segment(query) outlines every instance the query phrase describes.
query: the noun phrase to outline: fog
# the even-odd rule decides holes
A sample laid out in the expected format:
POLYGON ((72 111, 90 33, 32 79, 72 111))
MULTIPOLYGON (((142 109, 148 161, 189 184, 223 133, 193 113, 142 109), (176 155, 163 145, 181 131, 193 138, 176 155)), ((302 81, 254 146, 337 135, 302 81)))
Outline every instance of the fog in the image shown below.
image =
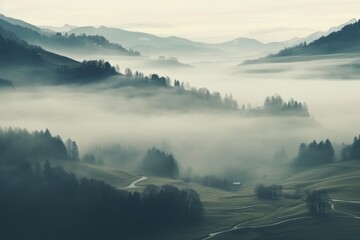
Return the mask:
POLYGON ((222 94, 231 93, 241 106, 250 104, 254 107, 263 105, 264 99, 278 93, 286 100, 292 98, 308 104, 311 118, 297 117, 245 116, 232 112, 219 112, 198 108, 192 109, 191 102, 169 94, 167 90, 139 89, 129 87, 108 89, 106 83, 100 86, 62 87, 41 87, 31 88, 18 86, 15 91, 1 91, 0 96, 0 125, 4 127, 19 127, 33 130, 49 128, 52 134, 61 135, 63 139, 70 138, 77 140, 82 155, 96 146, 104 146, 116 144, 144 149, 157 146, 173 153, 183 169, 190 165, 199 174, 222 174, 230 169, 251 170, 260 176, 273 174, 271 166, 285 162, 290 163, 296 154, 300 143, 329 138, 335 143, 351 142, 354 136, 360 133, 360 113, 358 92, 360 81, 329 78, 323 75, 323 68, 338 66, 354 61, 354 59, 344 59, 286 63, 273 63, 253 65, 238 65, 242 61, 206 62, 188 62, 192 67, 182 68, 154 67, 141 63, 138 58, 125 57, 119 58, 109 57, 113 65, 118 64, 122 72, 126 67, 142 71, 146 74, 155 73, 188 82, 195 87, 206 87, 211 91, 218 91, 222 94), (286 151, 286 157, 279 159, 273 157, 284 147, 286 151))

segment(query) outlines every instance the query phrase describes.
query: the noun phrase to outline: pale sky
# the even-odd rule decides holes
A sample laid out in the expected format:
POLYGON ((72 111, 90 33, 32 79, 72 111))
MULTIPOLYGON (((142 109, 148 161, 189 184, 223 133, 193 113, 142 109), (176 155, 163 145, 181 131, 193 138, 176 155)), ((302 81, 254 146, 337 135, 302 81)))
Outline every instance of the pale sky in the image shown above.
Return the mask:
POLYGON ((255 38, 263 42, 288 40, 296 36, 305 36, 319 30, 327 30, 331 27, 339 25, 353 18, 359 18, 360 6, 360 0, 217 0, 103 0, 99 1, 79 0, 0 0, 0 12, 11 17, 21 19, 36 25, 59 26, 66 24, 80 26, 99 25, 113 26, 135 31, 141 31, 164 36, 178 36, 206 42, 218 42, 230 40, 240 37, 246 37, 255 38))

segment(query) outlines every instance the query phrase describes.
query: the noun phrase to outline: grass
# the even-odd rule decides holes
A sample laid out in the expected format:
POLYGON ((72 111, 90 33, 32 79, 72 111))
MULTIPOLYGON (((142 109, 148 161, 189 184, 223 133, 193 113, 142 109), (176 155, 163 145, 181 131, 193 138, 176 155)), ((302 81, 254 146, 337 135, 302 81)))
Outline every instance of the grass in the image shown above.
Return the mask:
MULTIPOLYGON (((166 229, 160 233, 148 235, 142 239, 165 239, 169 240, 202 239, 210 233, 226 230, 235 226, 245 227, 269 224, 288 219, 306 216, 310 216, 303 200, 281 198, 275 201, 265 200, 259 200, 254 193, 255 183, 243 186, 239 192, 229 192, 203 186, 196 183, 186 183, 180 180, 148 176, 148 179, 138 184, 139 188, 131 189, 131 191, 141 191, 147 185, 152 184, 158 186, 169 184, 173 185, 181 189, 190 187, 198 192, 204 205, 205 217, 204 222, 190 226, 182 226, 178 228, 166 229)), ((345 215, 338 212, 329 212, 328 217, 307 219, 286 223, 276 226, 254 230, 255 229, 240 230, 219 235, 212 239, 295 239, 354 239, 348 238, 342 233, 347 232, 352 236, 359 233, 357 220, 329 217, 345 215)), ((291 193, 298 189, 302 192, 308 190, 327 189, 331 198, 350 200, 360 200, 360 194, 358 190, 360 186, 360 161, 350 161, 321 166, 295 174, 289 178, 283 180, 279 179, 274 183, 283 184, 285 193, 291 193)), ((144 174, 129 172, 101 166, 96 166, 80 162, 68 162, 60 161, 51 163, 61 165, 67 171, 76 173, 79 177, 90 177, 102 180, 116 187, 125 187, 144 174)), ((336 202, 336 209, 343 211, 348 211, 356 215, 360 215, 360 204, 341 203, 336 202)))
POLYGON ((254 239, 273 240, 287 239, 298 240, 325 240, 329 239, 334 240, 356 240, 360 234, 359 220, 330 218, 312 218, 297 221, 295 222, 284 223, 283 225, 259 229, 247 229, 230 232, 214 237, 213 240, 256 240, 254 239))
MULTIPOLYGON (((241 227, 254 226, 269 224, 288 219, 306 216, 310 216, 305 204, 302 199, 280 199, 276 201, 266 201, 257 199, 253 194, 255 183, 244 187, 239 193, 232 193, 206 187, 196 184, 186 184, 180 181, 149 177, 148 181, 141 184, 150 184, 161 185, 170 183, 180 187, 191 187, 198 191, 204 204, 206 217, 203 223, 196 226, 182 228, 178 231, 173 229, 168 233, 165 232, 161 235, 157 235, 158 239, 202 239, 210 233, 229 229, 235 226, 241 227), (251 205, 261 205, 255 208, 235 209, 244 206, 249 206, 251 205)), ((345 216, 336 212, 328 212, 328 217, 302 220, 281 224, 281 225, 258 230, 244 230, 232 232, 217 236, 213 239, 286 239, 292 238, 299 239, 355 239, 350 236, 357 236, 359 220, 354 219, 330 218, 336 216, 345 216), (322 233, 328 228, 332 228, 330 232, 322 233), (348 233, 348 238, 343 238, 344 232, 348 233), (343 224, 344 220, 348 224, 343 224)), ((360 188, 360 161, 348 161, 321 166, 298 173, 291 177, 284 180, 278 180, 277 183, 283 184, 285 188, 284 192, 294 192, 295 189, 299 189, 303 192, 307 190, 323 189, 327 189, 331 198, 336 198, 352 200, 360 200, 360 192, 356 190, 360 188)), ((340 210, 349 211, 355 215, 359 212, 360 205, 344 203, 336 203, 336 208, 340 210)))
POLYGON ((68 172, 74 173, 79 177, 93 178, 96 179, 101 180, 117 188, 121 188, 127 186, 132 182, 140 177, 136 173, 128 172, 116 169, 103 166, 99 166, 93 165, 83 162, 58 161, 51 161, 51 166, 60 166, 64 168, 68 172))

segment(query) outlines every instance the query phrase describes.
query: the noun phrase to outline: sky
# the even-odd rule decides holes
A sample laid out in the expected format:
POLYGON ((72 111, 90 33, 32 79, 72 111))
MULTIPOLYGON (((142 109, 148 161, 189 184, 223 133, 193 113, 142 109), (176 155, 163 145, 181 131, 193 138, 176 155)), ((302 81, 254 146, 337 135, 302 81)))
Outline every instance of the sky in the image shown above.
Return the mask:
POLYGON ((99 26, 103 25, 123 28, 129 30, 146 32, 162 36, 179 36, 198 41, 217 43, 230 40, 240 37, 250 37, 265 42, 288 40, 296 36, 303 37, 320 30, 324 31, 348 21, 353 18, 358 18, 360 7, 360 0, 272 0, 182 0, 104 0, 100 1, 78 0, 0 0, 0 12, 10 17, 21 19, 36 25, 47 26, 62 26, 66 24, 78 26, 99 26))

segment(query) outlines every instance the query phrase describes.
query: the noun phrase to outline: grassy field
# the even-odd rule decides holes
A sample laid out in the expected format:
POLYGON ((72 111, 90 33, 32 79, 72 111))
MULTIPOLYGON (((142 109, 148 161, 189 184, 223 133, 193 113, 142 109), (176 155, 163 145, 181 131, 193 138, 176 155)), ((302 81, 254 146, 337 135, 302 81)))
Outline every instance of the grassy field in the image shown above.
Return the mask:
POLYGON ((140 176, 135 173, 107 167, 103 166, 99 166, 93 165, 83 162, 58 161, 51 161, 51 166, 60 166, 64 168, 68 172, 74 173, 79 177, 83 177, 96 179, 101 180, 117 188, 121 188, 127 186, 132 182, 140 177, 140 176))
MULTIPOLYGON (((170 179, 148 176, 148 179, 139 183, 137 188, 128 190, 133 191, 141 191, 147 185, 152 184, 158 186, 170 184, 180 188, 193 188, 198 192, 204 205, 205 213, 205 218, 203 222, 192 226, 182 226, 177 229, 165 229, 161 233, 148 235, 136 239, 165 239, 169 240, 192 239, 203 239, 210 233, 226 230, 236 226, 240 228, 270 224, 289 219, 310 216, 303 200, 297 199, 281 198, 275 201, 265 200, 259 200, 254 193, 254 188, 257 183, 244 184, 239 192, 229 192, 207 187, 194 183, 186 183, 180 180, 170 179)), ((255 229, 244 229, 218 235, 211 239, 322 239, 356 239, 349 236, 359 236, 359 219, 333 218, 347 216, 339 212, 329 211, 326 218, 312 218, 285 223, 277 226, 255 229), (348 238, 343 233, 349 234, 348 238), (324 229, 331 229, 329 232, 324 229), (341 231, 334 230, 341 229, 341 231)), ((274 180, 275 183, 284 185, 284 193, 291 193, 298 189, 303 193, 307 190, 327 189, 331 198, 350 200, 360 200, 360 161, 352 161, 331 164, 318 167, 295 174, 291 178, 274 180)), ((53 165, 60 165, 67 171, 76 173, 79 177, 89 177, 102 180, 118 188, 127 186, 133 181, 141 177, 143 173, 130 172, 79 162, 66 162, 52 162, 53 165)), ((335 202, 336 209, 350 212, 358 216, 360 212, 360 204, 355 204, 340 202, 335 202)))
POLYGON ((294 240, 325 240, 329 239, 334 240, 356 240, 360 235, 359 220, 348 219, 328 218, 324 218, 314 218, 301 220, 293 222, 285 223, 284 224, 272 227, 257 229, 247 229, 230 232, 213 238, 213 240, 253 240, 257 239, 268 240, 285 240, 289 239, 294 240))
MULTIPOLYGON (((180 181, 150 177, 147 181, 141 183, 141 185, 152 184, 158 185, 171 184, 181 188, 190 187, 198 191, 204 204, 206 217, 204 223, 191 227, 187 227, 169 232, 163 231, 162 235, 158 235, 153 239, 202 239, 211 233, 229 229, 235 226, 240 227, 246 227, 264 225, 299 217, 310 217, 303 199, 287 199, 283 198, 275 201, 260 200, 255 197, 254 192, 255 183, 244 185, 240 192, 233 193, 205 187, 197 184, 186 184, 180 181)), ((357 239, 358 233, 359 220, 355 219, 337 218, 347 216, 339 212, 328 210, 327 217, 306 219, 282 224, 277 226, 254 230, 255 229, 240 230, 216 236, 211 239, 287 239, 292 238, 299 239, 357 239), (325 228, 332 228, 332 231, 323 233, 325 228), (344 238, 344 233, 349 234, 344 238), (334 229, 342 229, 341 232, 334 229)), ((284 185, 284 192, 290 193, 298 189, 303 193, 308 190, 327 189, 331 198, 336 198, 348 200, 360 200, 360 194, 358 190, 360 186, 360 161, 350 161, 321 166, 308 170, 302 171, 287 179, 282 180, 278 179, 276 183, 284 185)), ((360 213, 360 204, 336 202, 336 209, 349 212, 356 215, 360 213)))

